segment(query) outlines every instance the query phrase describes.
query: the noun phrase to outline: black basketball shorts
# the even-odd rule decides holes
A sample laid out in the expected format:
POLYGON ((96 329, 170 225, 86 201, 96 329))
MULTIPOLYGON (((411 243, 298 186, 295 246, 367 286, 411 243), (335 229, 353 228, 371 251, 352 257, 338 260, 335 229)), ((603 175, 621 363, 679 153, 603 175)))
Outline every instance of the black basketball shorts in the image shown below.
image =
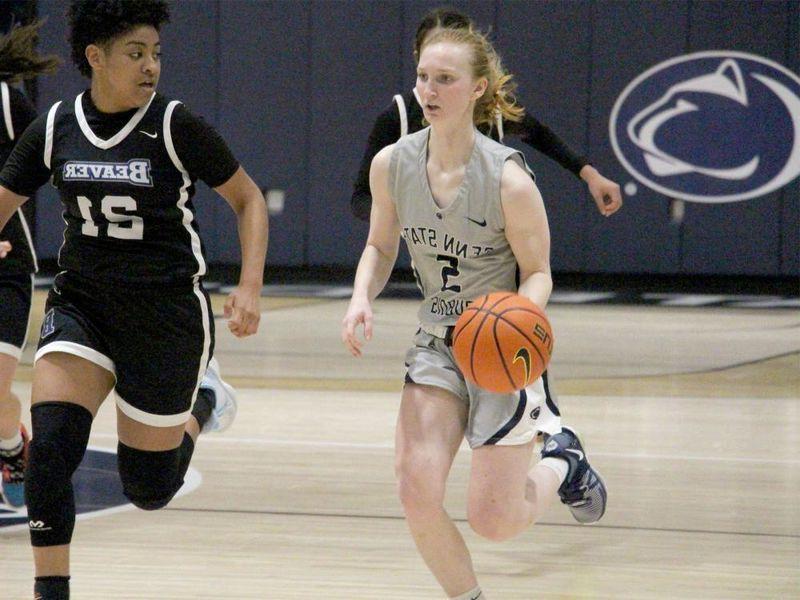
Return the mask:
POLYGON ((116 378, 115 391, 117 405, 122 412, 133 420, 156 427, 168 427, 186 423, 199 385, 213 352, 214 326, 209 298, 201 284, 188 284, 179 288, 161 287, 132 287, 102 284, 68 272, 59 274, 48 296, 36 360, 49 353, 63 352, 81 357, 111 372, 116 378))
POLYGON ((30 315, 33 286, 33 277, 29 274, 7 274, 0 276, 0 354, 7 354, 19 360, 25 345, 30 315))

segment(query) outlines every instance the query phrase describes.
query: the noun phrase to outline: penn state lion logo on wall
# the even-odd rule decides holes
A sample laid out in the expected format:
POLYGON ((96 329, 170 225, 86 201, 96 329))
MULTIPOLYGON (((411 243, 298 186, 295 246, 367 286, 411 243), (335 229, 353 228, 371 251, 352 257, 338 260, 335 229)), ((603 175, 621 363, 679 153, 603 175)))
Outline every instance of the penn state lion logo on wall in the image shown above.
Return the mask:
POLYGON ((729 51, 712 51, 681 56, 656 65, 640 75, 625 88, 614 105, 610 119, 610 138, 616 156, 633 177, 648 187, 673 198, 706 203, 732 202, 763 196, 784 186, 800 174, 800 78, 779 64, 755 55, 729 51))

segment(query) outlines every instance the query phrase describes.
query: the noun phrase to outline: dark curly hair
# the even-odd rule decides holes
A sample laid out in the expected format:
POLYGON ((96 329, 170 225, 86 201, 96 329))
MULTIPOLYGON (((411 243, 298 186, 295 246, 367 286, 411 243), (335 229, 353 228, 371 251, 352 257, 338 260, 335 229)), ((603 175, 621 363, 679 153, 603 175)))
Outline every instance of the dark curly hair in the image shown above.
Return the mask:
POLYGON ((69 39, 73 61, 84 76, 91 77, 91 67, 85 57, 85 50, 88 45, 94 44, 98 45, 107 44, 116 37, 142 25, 151 26, 160 31, 161 25, 169 21, 169 9, 166 0, 72 0, 67 13, 70 29, 69 39))
POLYGON ((474 29, 474 22, 467 16, 457 10, 447 7, 440 7, 427 13, 419 24, 415 33, 414 48, 414 54, 415 60, 419 61, 419 54, 424 40, 428 33, 435 29, 474 29))

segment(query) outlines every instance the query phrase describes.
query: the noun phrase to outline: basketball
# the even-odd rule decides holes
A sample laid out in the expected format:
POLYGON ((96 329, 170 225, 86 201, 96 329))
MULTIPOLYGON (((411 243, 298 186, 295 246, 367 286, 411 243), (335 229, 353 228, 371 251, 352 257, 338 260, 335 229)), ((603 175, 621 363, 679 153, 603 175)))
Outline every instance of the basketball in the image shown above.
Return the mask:
POLYGON ((511 292, 494 292, 475 299, 462 314, 455 325, 452 336, 452 349, 457 363, 467 380, 488 391, 499 393, 510 393, 528 386, 541 376, 549 362, 553 347, 553 335, 550 323, 542 310, 528 298, 511 292))

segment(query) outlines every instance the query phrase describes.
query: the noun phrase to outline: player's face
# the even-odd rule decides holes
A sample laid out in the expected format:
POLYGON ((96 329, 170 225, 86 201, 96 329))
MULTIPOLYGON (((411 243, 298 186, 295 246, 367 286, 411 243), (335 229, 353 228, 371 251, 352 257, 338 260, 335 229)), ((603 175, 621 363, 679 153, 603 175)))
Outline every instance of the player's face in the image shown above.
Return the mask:
POLYGON ((104 79, 103 89, 112 97, 108 99, 121 110, 141 107, 148 102, 157 85, 160 75, 161 65, 160 61, 161 51, 158 31, 150 26, 139 26, 113 39, 112 43, 101 50, 99 64, 94 70, 93 76, 104 79))
POLYGON ((424 117, 432 124, 443 119, 464 118, 471 122, 474 103, 480 95, 479 90, 485 87, 482 82, 473 78, 471 63, 471 51, 468 45, 444 41, 428 45, 423 48, 417 70, 416 89, 422 102, 424 117))

